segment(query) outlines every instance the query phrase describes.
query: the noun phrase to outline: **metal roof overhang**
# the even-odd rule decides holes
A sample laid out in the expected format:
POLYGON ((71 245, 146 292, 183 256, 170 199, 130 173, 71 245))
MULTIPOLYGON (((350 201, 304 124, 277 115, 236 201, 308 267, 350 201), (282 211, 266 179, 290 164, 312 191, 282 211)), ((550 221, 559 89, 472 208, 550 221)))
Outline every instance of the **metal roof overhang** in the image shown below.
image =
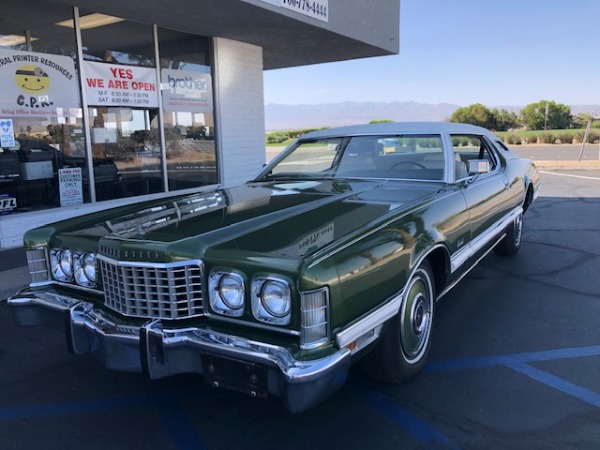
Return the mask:
POLYGON ((162 27, 205 36, 222 37, 263 47, 264 69, 274 69, 392 54, 399 52, 399 0, 329 0, 329 21, 325 22, 258 0, 103 0, 56 0, 43 2, 28 0, 3 0, 3 10, 0 14, 4 31, 11 28, 11 21, 20 32, 30 22, 51 20, 53 3, 79 7, 82 14, 97 12, 116 16, 143 23, 155 23, 162 27))

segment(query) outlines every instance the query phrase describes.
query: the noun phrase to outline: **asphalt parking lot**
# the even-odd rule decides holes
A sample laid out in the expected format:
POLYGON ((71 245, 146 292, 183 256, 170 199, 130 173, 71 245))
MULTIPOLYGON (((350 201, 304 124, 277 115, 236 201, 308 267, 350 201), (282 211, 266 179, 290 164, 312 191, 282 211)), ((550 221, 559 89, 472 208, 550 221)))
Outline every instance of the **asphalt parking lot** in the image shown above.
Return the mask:
MULTIPOLYGON (((381 385, 368 380, 358 367, 353 368, 346 388, 309 412, 292 415, 275 399, 261 400, 209 387, 197 376, 183 376, 149 382, 140 375, 106 371, 90 356, 69 356, 61 332, 43 328, 15 328, 5 302, 0 303, 0 449, 74 448, 251 449, 359 448, 378 449, 600 449, 600 218, 600 170, 575 171, 542 170, 543 192, 526 215, 522 248, 517 256, 503 259, 492 253, 437 305, 432 354, 424 373, 402 386, 381 385)), ((10 272, 0 272, 0 285, 9 277, 10 272)))

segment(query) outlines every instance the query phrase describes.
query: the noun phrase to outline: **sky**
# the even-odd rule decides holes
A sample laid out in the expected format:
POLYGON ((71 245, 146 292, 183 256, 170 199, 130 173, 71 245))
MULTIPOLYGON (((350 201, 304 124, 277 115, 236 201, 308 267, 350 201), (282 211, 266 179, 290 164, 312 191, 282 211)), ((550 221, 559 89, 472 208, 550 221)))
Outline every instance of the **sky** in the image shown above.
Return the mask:
POLYGON ((430 104, 449 103, 462 106, 478 103, 491 107, 495 106, 524 105, 545 99, 568 105, 600 105, 600 0, 400 0, 400 53, 396 55, 266 71, 264 77, 265 104, 318 104, 350 101, 363 102, 411 101, 430 104), (305 86, 292 90, 288 86, 305 86))

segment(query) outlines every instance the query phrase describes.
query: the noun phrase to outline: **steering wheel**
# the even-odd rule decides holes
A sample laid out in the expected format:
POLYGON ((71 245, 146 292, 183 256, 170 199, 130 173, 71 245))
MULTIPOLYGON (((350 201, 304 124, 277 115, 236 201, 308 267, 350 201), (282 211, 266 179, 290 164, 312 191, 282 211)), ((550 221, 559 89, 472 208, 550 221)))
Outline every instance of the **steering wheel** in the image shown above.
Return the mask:
POLYGON ((401 161, 392 165, 390 169, 392 170, 396 168, 397 166, 402 165, 412 165, 420 169, 425 169, 427 168, 423 165, 417 162, 413 161, 401 161))

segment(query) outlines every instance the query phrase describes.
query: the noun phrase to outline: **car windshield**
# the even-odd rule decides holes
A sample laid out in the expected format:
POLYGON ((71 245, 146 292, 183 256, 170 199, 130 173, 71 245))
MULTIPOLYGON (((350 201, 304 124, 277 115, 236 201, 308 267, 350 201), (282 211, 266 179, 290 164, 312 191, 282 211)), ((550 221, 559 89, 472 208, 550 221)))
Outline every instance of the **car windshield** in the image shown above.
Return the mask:
POLYGON ((444 179, 445 161, 441 135, 395 135, 393 136, 365 136, 341 137, 313 140, 300 140, 272 165, 268 166, 259 179, 302 178, 369 178, 433 180, 440 181, 444 179))

